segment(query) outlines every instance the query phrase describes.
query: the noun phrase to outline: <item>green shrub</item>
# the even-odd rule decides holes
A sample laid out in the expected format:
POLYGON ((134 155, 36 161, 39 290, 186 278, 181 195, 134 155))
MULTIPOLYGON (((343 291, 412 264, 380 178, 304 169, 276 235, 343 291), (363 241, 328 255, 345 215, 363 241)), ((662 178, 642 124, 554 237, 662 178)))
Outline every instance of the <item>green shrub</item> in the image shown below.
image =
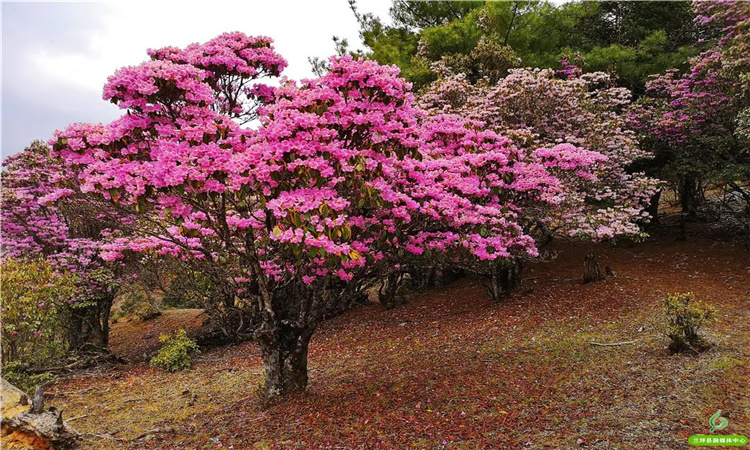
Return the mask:
POLYGON ((157 355, 150 361, 151 366, 163 369, 170 372, 173 372, 190 368, 191 358, 193 354, 200 353, 196 342, 188 337, 185 330, 182 329, 171 335, 160 335, 160 341, 163 344, 157 355))
POLYGON ((14 361, 22 362, 25 367, 42 367, 64 357, 67 351, 67 329, 65 323, 69 311, 68 301, 78 293, 77 279, 74 275, 61 273, 52 270, 51 265, 42 260, 19 260, 7 259, 2 262, 2 322, 0 323, 3 367, 14 361))
POLYGON ((699 331, 702 326, 716 319, 716 309, 700 302, 694 302, 694 295, 690 293, 679 293, 666 296, 665 303, 666 322, 662 327, 662 332, 669 337, 671 341, 669 347, 670 353, 690 352, 697 353, 709 348, 710 344, 699 335, 699 331))
POLYGON ((144 321, 160 316, 161 312, 156 302, 149 293, 139 286, 127 286, 124 294, 122 294, 119 313, 116 317, 134 317, 142 321, 144 321))
POLYGON ((34 393, 36 387, 58 379, 58 375, 48 372, 37 374, 28 374, 24 369, 24 365, 19 361, 13 361, 3 364, 2 377, 7 381, 30 395, 34 393))

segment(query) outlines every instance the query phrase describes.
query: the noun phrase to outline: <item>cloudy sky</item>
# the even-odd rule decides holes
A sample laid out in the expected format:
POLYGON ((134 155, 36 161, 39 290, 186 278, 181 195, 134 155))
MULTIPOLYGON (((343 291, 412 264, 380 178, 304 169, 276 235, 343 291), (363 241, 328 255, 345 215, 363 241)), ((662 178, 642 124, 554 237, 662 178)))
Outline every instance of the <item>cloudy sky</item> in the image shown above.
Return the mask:
MULTIPOLYGON (((193 42, 203 42, 225 31, 241 31, 247 34, 271 36, 276 42, 276 50, 290 62, 284 74, 293 79, 311 77, 308 56, 326 57, 333 53, 332 35, 348 38, 354 48, 360 48, 357 24, 346 0, 303 0, 225 2, 213 0, 195 3, 192 7, 170 2, 44 3, 2 2, 2 157, 18 152, 35 139, 48 139, 54 130, 75 122, 108 122, 119 116, 120 110, 101 99, 102 87, 109 75, 122 66, 138 64, 147 58, 146 49, 170 45, 184 46, 193 42)), ((390 0, 358 0, 359 10, 387 17, 390 0)))

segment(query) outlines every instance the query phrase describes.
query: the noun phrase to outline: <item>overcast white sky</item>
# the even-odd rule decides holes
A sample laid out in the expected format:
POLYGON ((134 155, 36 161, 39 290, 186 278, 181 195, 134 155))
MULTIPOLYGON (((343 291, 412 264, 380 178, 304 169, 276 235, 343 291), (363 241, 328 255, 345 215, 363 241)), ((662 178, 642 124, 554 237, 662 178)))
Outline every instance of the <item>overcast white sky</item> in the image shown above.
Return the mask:
MULTIPOLYGON (((48 140, 54 130, 75 122, 109 122, 122 114, 115 106, 101 99, 102 89, 107 77, 120 67, 137 64, 147 59, 146 49, 173 45, 182 47, 193 42, 202 42, 226 31, 241 31, 250 35, 265 35, 274 38, 277 51, 287 59, 289 65, 283 74, 295 80, 312 76, 307 56, 329 57, 333 52, 332 35, 348 38, 353 48, 361 48, 357 24, 346 0, 248 0, 233 2, 211 0, 198 2, 129 1, 98 3, 59 3, 2 2, 2 157, 18 152, 35 139, 48 140)), ((383 18, 387 17, 390 0, 357 0, 361 12, 373 12, 383 18)))

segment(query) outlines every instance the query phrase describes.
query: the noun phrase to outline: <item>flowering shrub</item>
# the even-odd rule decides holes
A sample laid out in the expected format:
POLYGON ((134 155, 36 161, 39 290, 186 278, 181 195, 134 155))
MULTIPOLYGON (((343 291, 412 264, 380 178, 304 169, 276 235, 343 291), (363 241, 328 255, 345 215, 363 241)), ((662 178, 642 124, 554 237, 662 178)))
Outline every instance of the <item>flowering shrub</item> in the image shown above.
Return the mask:
POLYGON ((75 176, 62 160, 51 157, 48 146, 38 140, 21 152, 3 160, 2 206, 0 213, 3 225, 2 242, 2 258, 45 258, 54 270, 76 275, 77 290, 66 303, 69 344, 72 350, 103 348, 107 348, 109 309, 124 275, 122 263, 112 264, 105 262, 102 253, 110 242, 125 239, 121 228, 131 224, 128 216, 113 210, 108 204, 88 195, 83 195, 75 182, 75 176))
POLYGON ((75 297, 77 292, 77 279, 74 275, 56 273, 48 263, 42 260, 27 260, 5 259, 2 263, 2 356, 3 364, 18 362, 28 366, 38 366, 63 356, 67 350, 65 319, 69 300, 75 297))

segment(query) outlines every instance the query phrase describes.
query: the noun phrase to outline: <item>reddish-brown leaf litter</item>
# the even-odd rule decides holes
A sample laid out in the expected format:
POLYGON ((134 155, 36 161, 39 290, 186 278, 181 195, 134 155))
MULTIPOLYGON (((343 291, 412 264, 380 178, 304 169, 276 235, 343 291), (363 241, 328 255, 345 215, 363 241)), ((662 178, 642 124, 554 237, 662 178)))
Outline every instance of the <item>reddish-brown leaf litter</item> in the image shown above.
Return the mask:
MULTIPOLYGON (((522 287, 501 303, 491 303, 479 279, 469 278, 413 296, 407 305, 383 312, 375 303, 355 309, 320 326, 312 341, 309 354, 310 382, 307 394, 266 405, 255 394, 263 376, 257 347, 253 342, 204 350, 189 371, 169 374, 139 362, 100 372, 80 373, 51 386, 52 401, 85 436, 82 448, 182 449, 203 448, 265 449, 408 449, 504 449, 527 448, 686 449, 689 435, 708 433, 708 418, 718 410, 730 421, 724 433, 750 435, 750 252, 726 238, 697 237, 685 242, 666 237, 632 245, 556 245, 554 263, 535 263, 527 269, 522 287), (669 293, 690 291, 719 310, 719 320, 704 331, 714 348, 698 356, 667 354, 668 339, 657 332, 653 323, 663 319, 662 299, 669 293), (616 274, 599 283, 581 284, 584 256, 593 251, 616 274), (626 344, 599 347, 590 342, 626 344)), ((158 346, 158 333, 199 325, 198 311, 172 311, 145 324, 115 324, 111 348, 135 362, 158 346)))

